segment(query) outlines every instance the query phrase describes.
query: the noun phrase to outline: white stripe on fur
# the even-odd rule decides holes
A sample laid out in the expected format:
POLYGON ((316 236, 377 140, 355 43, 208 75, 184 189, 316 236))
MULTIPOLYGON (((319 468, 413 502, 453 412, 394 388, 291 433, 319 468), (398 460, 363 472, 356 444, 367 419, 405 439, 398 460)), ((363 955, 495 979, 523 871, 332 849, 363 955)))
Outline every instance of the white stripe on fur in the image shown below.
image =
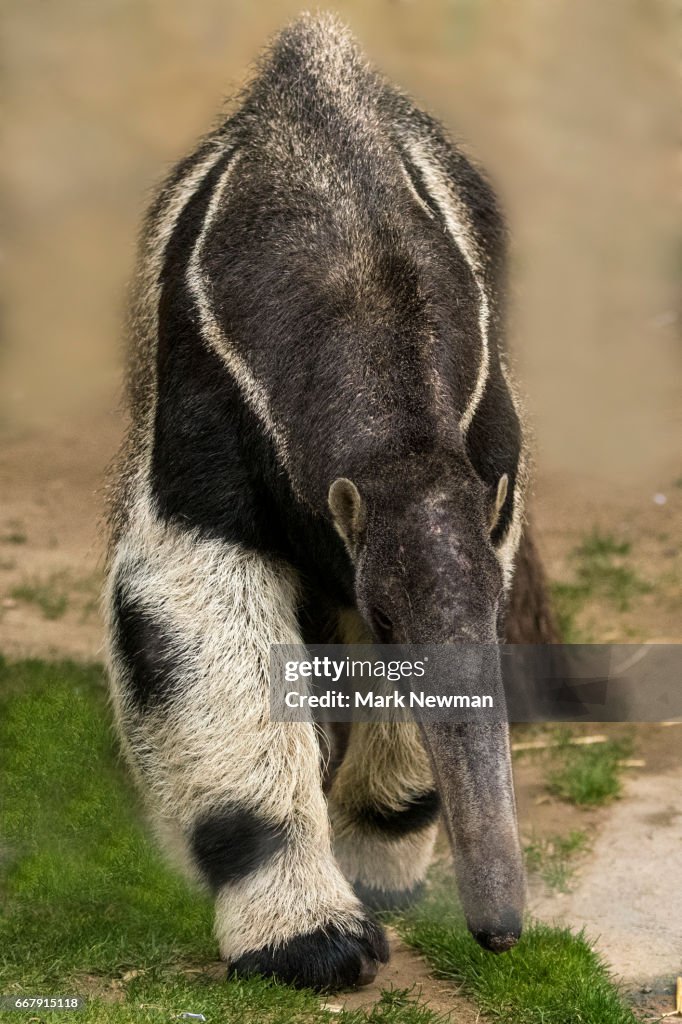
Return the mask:
POLYGON ((427 215, 432 220, 436 219, 433 212, 419 194, 415 187, 411 177, 405 166, 401 162, 401 169, 408 188, 414 200, 427 215))
MULTIPOLYGON (((139 249, 134 281, 132 306, 131 310, 135 340, 135 373, 144 378, 145 398, 143 421, 135 425, 126 447, 126 475, 135 474, 138 489, 147 489, 154 437, 153 427, 158 393, 156 370, 154 364, 158 341, 159 313, 161 286, 160 278, 168 244, 181 215, 208 175, 225 151, 228 140, 223 136, 216 136, 215 142, 204 159, 189 169, 186 175, 167 189, 163 202, 154 220, 147 222, 139 249)), ((142 410, 138 410, 138 416, 142 416, 142 410)))
POLYGON ((524 516, 525 496, 528 485, 529 469, 528 449, 524 435, 524 418, 521 400, 514 383, 502 357, 500 361, 501 370, 520 424, 522 435, 514 489, 512 500, 512 517, 501 542, 495 550, 502 569, 504 590, 509 591, 513 580, 515 559, 522 533, 524 516))
MULTIPOLYGON (((479 291, 479 327, 481 336, 482 352, 476 382, 468 403, 460 420, 462 435, 466 434, 484 393, 488 378, 490 359, 488 328, 490 317, 490 306, 486 291, 482 262, 465 204, 461 202, 442 171, 430 158, 422 143, 411 138, 405 144, 413 161, 420 171, 434 201, 438 206, 452 236, 470 267, 479 291)), ((525 490, 528 472, 525 443, 522 441, 513 496, 512 518, 502 542, 495 550, 502 569, 505 590, 509 589, 513 580, 514 560, 522 532, 525 490)), ((516 389, 502 360, 501 369, 520 423, 524 429, 521 405, 516 389)))
POLYGON ((486 294, 483 272, 475 240, 465 205, 457 197, 446 178, 431 159, 421 142, 413 139, 406 139, 405 145, 415 165, 419 170, 431 196, 444 218, 448 230, 471 270, 479 293, 479 306, 478 319, 482 350, 476 381, 471 395, 460 420, 460 428, 463 436, 467 432, 484 392, 488 377, 489 357, 488 325, 490 316, 488 299, 486 294))
POLYGON ((212 169, 224 153, 226 148, 226 141, 222 138, 210 151, 203 161, 192 167, 185 176, 173 185, 155 223, 149 227, 142 244, 142 262, 139 283, 140 306, 144 305, 145 311, 149 317, 150 337, 156 341, 158 325, 158 307, 161 290, 160 277, 168 243, 180 217, 188 204, 212 169))
POLYGON ((258 417, 274 444, 284 467, 287 463, 287 440, 283 428, 276 423, 272 414, 268 394, 262 383, 256 378, 245 360, 229 343, 214 313, 208 287, 208 276, 202 267, 202 259, 205 243, 219 209, 225 198, 231 178, 240 157, 237 152, 230 161, 214 191, 188 266, 187 283, 195 299, 199 311, 202 333, 207 343, 225 363, 245 398, 258 417))

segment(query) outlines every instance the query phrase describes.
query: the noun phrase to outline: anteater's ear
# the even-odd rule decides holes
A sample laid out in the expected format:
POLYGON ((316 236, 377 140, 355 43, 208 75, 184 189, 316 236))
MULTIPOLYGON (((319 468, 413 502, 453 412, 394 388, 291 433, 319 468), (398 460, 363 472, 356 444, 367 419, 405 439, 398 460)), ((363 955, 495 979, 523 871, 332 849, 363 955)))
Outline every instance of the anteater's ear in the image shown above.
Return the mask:
POLYGON ((498 483, 495 501, 491 514, 489 526, 491 534, 498 521, 500 513, 506 501, 508 490, 508 476, 505 472, 500 478, 498 483))
POLYGON ((355 484, 347 478, 338 478, 330 486, 328 497, 328 502, 333 518, 335 527, 352 553, 356 551, 360 536, 365 524, 365 509, 363 501, 355 484))

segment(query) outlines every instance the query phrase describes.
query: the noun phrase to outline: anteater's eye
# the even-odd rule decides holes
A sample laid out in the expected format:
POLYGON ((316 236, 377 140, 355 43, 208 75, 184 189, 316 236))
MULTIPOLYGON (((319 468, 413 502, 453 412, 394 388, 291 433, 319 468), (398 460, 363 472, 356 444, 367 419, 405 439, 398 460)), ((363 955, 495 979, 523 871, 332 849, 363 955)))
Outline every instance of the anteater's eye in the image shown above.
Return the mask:
POLYGON ((375 631, 380 640, 385 643, 389 643, 393 629, 393 624, 388 615, 380 609, 374 608, 372 611, 372 624, 375 631))

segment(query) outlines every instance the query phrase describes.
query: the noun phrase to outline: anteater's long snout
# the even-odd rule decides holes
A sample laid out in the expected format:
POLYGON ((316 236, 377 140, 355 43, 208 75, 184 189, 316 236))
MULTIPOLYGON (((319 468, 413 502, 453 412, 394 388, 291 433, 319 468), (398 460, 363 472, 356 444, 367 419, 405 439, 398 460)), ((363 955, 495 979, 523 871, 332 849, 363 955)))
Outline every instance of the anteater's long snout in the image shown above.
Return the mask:
POLYGON ((506 722, 463 724, 436 722, 422 725, 423 736, 430 755, 441 799, 444 817, 452 844, 461 901, 469 929, 476 940, 484 948, 496 954, 509 950, 520 938, 525 900, 525 877, 517 826, 508 729, 506 722))

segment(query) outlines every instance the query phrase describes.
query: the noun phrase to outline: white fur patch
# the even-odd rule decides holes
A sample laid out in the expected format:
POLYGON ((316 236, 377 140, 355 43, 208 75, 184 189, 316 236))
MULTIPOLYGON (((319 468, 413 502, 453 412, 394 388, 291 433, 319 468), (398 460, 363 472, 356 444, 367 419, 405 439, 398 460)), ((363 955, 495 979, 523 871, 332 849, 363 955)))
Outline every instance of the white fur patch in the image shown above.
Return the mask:
MULTIPOLYGON (((334 851, 347 879, 384 891, 410 890, 425 878, 431 860, 438 824, 397 839, 362 827, 357 814, 370 805, 400 811, 413 795, 433 790, 434 782, 431 768, 416 723, 353 723, 347 750, 331 789, 329 810, 334 834, 334 851)), ((339 616, 340 639, 345 644, 366 644, 372 642, 371 635, 358 612, 345 610, 339 616)))
POLYGON ((142 499, 133 511, 112 563, 106 599, 109 676, 116 719, 127 755, 146 792, 159 835, 168 841, 175 861, 194 874, 186 839, 198 817, 227 803, 253 809, 263 820, 287 828, 287 845, 267 864, 237 884, 224 886, 216 902, 216 928, 222 955, 228 958, 333 922, 358 931, 363 912, 332 855, 326 802, 322 793, 319 744, 311 724, 271 722, 269 712, 270 643, 301 643, 296 615, 297 581, 295 572, 285 564, 237 546, 219 542, 159 521, 142 499), (117 651, 113 609, 115 587, 162 626, 182 678, 169 708, 139 712, 127 691, 127 667, 117 651))

